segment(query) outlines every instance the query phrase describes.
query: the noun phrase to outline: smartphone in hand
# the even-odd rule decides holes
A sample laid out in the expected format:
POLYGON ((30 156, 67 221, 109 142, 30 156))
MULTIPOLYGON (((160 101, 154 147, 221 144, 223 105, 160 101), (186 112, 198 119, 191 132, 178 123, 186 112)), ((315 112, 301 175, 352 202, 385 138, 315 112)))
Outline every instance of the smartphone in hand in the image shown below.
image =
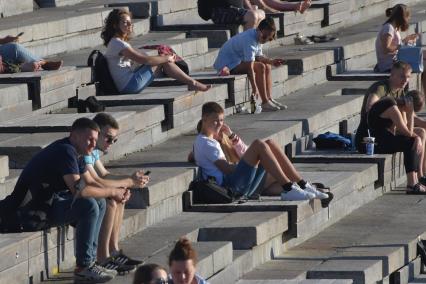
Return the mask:
POLYGON ((144 173, 145 176, 149 176, 151 172, 151 170, 150 172, 149 170, 144 173))
POLYGON ((21 32, 15 37, 19 37, 23 35, 24 33, 25 32, 21 32))

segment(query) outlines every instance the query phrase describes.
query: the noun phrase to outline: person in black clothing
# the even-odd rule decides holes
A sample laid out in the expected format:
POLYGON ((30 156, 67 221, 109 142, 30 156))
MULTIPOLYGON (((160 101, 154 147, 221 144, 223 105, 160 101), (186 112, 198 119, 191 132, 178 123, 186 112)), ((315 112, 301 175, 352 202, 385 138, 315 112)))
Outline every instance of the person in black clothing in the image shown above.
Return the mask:
POLYGON ((426 187, 419 180, 418 175, 418 171, 420 163, 424 157, 424 149, 422 141, 423 139, 414 132, 414 113, 424 107, 424 95, 416 91, 410 91, 406 96, 396 99, 390 96, 383 97, 373 105, 367 115, 367 123, 372 136, 376 138, 376 147, 375 152, 381 154, 390 154, 400 152, 404 152, 404 164, 407 175, 407 194, 426 194, 426 187))
POLYGON ((264 19, 265 15, 264 11, 259 9, 258 10, 256 6, 252 6, 249 0, 198 0, 198 12, 201 18, 207 21, 211 19, 215 24, 225 25, 234 24, 239 25, 243 25, 245 30, 252 28, 256 28, 260 21, 264 19))

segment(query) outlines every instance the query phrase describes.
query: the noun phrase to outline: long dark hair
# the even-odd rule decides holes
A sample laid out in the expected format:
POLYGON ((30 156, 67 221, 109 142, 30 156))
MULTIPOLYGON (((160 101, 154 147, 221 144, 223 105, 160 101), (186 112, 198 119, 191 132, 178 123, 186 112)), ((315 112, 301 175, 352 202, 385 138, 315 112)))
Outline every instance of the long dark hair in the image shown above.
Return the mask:
MULTIPOLYGON (((118 26, 119 26, 121 19, 122 15, 127 15, 131 17, 131 13, 125 10, 121 9, 113 9, 109 14, 105 20, 105 21, 103 29, 101 33, 101 37, 104 41, 104 45, 107 46, 111 39, 115 36, 117 32, 119 32, 118 26)), ((127 42, 128 38, 128 37, 124 38, 127 42)))
POLYGON ((404 31, 408 30, 409 26, 409 22, 410 12, 405 4, 398 4, 393 7, 386 10, 386 15, 389 19, 385 22, 385 24, 389 23, 392 24, 392 23, 396 25, 395 28, 399 29, 400 31, 404 31))

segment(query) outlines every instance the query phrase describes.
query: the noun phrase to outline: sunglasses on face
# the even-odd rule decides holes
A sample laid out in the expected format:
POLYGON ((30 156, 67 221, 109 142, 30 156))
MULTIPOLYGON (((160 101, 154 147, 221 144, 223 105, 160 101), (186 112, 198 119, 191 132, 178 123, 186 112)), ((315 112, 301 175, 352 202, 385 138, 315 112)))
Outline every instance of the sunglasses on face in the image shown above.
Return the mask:
POLYGON ((110 144, 113 144, 117 142, 118 140, 118 138, 110 135, 105 135, 105 141, 110 144))
POLYGON ((121 21, 123 25, 128 26, 133 26, 133 23, 129 21, 121 21))

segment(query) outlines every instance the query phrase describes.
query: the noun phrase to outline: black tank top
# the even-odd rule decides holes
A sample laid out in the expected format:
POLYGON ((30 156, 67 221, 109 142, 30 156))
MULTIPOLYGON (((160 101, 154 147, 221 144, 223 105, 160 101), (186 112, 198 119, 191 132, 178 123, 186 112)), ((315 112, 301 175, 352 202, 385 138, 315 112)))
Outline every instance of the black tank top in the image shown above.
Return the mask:
POLYGON ((367 115, 368 119, 368 126, 370 130, 374 133, 379 133, 386 130, 393 125, 393 123, 391 119, 381 117, 381 114, 391 107, 395 106, 396 102, 394 98, 392 97, 386 97, 381 99, 373 105, 367 115))

